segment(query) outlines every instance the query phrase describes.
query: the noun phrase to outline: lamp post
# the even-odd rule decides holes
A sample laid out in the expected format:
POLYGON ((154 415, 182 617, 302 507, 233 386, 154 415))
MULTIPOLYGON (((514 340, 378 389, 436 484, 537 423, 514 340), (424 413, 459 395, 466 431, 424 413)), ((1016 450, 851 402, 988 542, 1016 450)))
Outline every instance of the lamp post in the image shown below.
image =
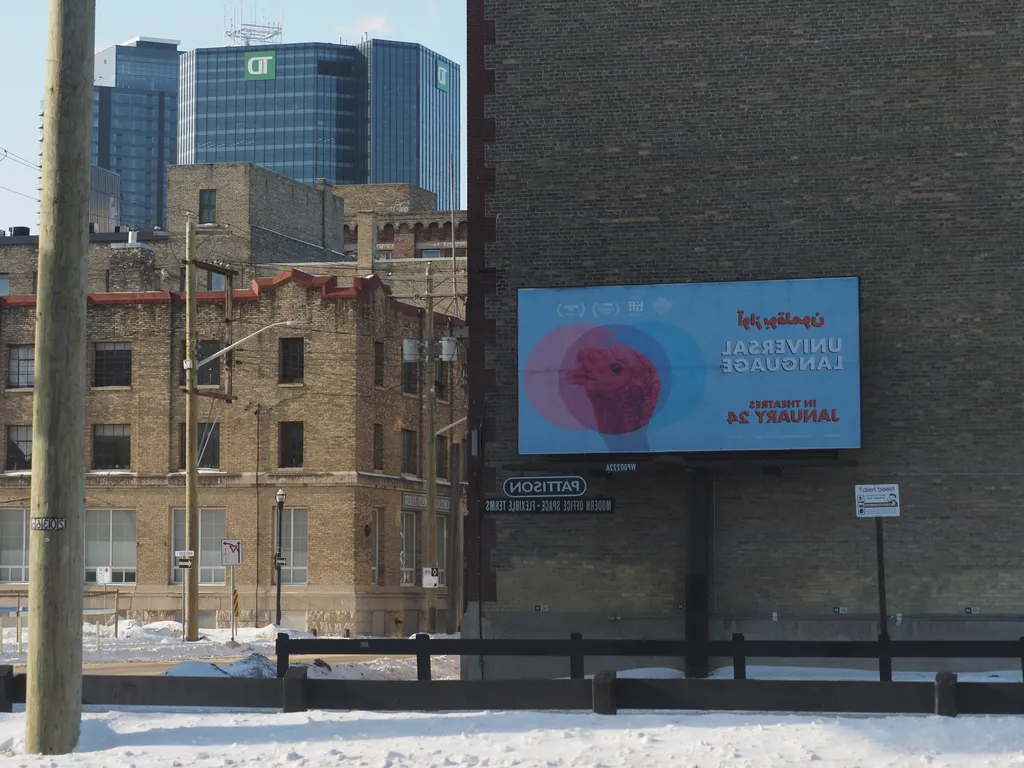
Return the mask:
POLYGON ((277 542, 275 563, 276 567, 276 626, 280 627, 282 620, 281 597, 281 586, 282 568, 284 559, 282 555, 283 511, 286 495, 283 489, 279 489, 276 494, 277 524, 277 542))
MULTIPOLYGON (((198 401, 197 376, 200 368, 216 360, 250 339, 272 328, 280 326, 291 327, 306 325, 303 320, 289 320, 276 322, 262 328, 202 360, 196 361, 194 357, 198 350, 198 332, 196 328, 194 306, 196 280, 194 266, 191 259, 191 242, 187 248, 190 258, 186 267, 188 276, 187 287, 193 312, 189 312, 187 358, 183 363, 186 376, 186 516, 186 549, 199 553, 198 469, 199 455, 198 426, 198 401)), ((185 639, 189 641, 198 641, 198 609, 199 603, 198 568, 192 568, 183 573, 186 609, 183 619, 185 639)), ((190 216, 186 240, 191 241, 193 229, 190 216)))

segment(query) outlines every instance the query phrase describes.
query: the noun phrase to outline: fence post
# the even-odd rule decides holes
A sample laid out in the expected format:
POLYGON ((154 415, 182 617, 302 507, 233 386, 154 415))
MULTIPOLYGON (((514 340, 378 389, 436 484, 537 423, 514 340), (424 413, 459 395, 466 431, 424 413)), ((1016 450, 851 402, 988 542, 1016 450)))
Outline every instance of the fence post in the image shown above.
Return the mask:
POLYGON ((278 633, 276 641, 277 678, 282 680, 285 676, 289 667, 289 649, 288 647, 289 637, 287 633, 278 633))
POLYGON ((949 672, 942 672, 937 674, 935 681, 935 715, 950 717, 957 717, 956 696, 957 674, 949 672))
POLYGON ((432 679, 431 666, 431 659, 429 646, 430 640, 430 635, 426 633, 417 633, 415 637, 416 642, 417 676, 417 681, 429 681, 432 679))
POLYGON ((308 668, 304 666, 299 666, 288 669, 282 681, 282 709, 284 713, 299 712, 304 712, 308 710, 307 695, 307 686, 308 668))
POLYGON ((733 665, 734 679, 741 680, 747 679, 746 666, 746 660, 744 648, 744 635, 741 633, 732 633, 732 649, 733 657, 732 661, 733 665))
POLYGON ((885 682, 892 682, 892 659, 890 642, 892 641, 888 634, 880 634, 878 638, 879 648, 879 669, 880 681, 885 682))
POLYGON ((598 671, 593 678, 592 697, 593 710, 595 714, 606 715, 615 715, 617 711, 616 690, 616 671, 598 671))
POLYGON ((117 639, 119 635, 119 589, 115 589, 114 598, 114 638, 117 639))
POLYGON ((1021 658, 1022 680, 1024 680, 1024 636, 1019 639, 1020 650, 1019 653, 1021 658))
POLYGON ((582 633, 571 633, 570 638, 572 647, 570 657, 570 677, 573 679, 582 679, 585 677, 584 666, 584 658, 582 650, 582 633))
POLYGON ((0 713, 9 713, 13 712, 13 692, 14 670, 13 666, 4 665, 0 667, 0 713))

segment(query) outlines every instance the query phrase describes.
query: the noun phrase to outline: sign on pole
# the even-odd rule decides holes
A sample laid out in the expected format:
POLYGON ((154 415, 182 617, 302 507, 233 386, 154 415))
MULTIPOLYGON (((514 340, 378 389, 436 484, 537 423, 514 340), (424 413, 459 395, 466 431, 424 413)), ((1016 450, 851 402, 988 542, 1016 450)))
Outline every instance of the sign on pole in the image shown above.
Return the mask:
POLYGON ((176 567, 179 569, 190 569, 192 566, 192 559, 188 558, 177 558, 176 567))
POLYGON ((174 552, 175 558, 193 558, 195 554, 193 550, 179 550, 174 552))
POLYGON ((222 565, 227 567, 240 566, 243 562, 242 540, 238 539, 234 539, 228 540, 226 539, 222 541, 222 565))
POLYGON ((873 485, 855 485, 855 504, 857 517, 864 518, 900 517, 900 509, 899 488, 898 484, 877 484, 873 485))
POLYGON ((425 588, 433 588, 435 589, 439 587, 439 569, 436 567, 424 567, 422 570, 422 586, 425 588))
POLYGON ((112 575, 110 567, 98 567, 96 570, 96 584, 101 585, 106 585, 112 583, 112 575))

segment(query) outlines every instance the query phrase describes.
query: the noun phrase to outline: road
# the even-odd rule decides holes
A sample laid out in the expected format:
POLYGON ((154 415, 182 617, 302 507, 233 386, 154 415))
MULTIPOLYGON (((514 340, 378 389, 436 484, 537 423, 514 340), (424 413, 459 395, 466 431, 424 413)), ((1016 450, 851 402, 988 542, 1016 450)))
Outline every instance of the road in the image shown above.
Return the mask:
MULTIPOLYGON (((82 666, 85 674, 134 676, 157 675, 180 663, 182 659, 168 659, 170 660, 152 661, 87 663, 82 666)), ((412 658, 414 657, 367 655, 336 655, 318 657, 292 656, 290 659, 308 662, 315 658, 321 658, 330 665, 353 662, 366 662, 383 658, 412 658)), ((195 660, 221 665, 232 663, 248 656, 249 654, 235 656, 223 656, 212 658, 195 660)), ((17 665, 14 669, 15 674, 25 673, 26 669, 24 665, 17 665)), ((268 652, 267 657, 276 664, 276 655, 268 652)))

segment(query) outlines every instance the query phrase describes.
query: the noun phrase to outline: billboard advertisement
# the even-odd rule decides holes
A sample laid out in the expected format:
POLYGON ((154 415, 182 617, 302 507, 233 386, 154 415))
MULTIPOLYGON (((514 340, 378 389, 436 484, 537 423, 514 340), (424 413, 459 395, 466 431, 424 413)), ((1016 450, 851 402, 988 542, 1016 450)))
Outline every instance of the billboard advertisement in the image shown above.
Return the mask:
POLYGON ((519 453, 524 455, 837 449, 860 448, 859 279, 854 277, 746 282, 518 290, 519 400, 519 453))

